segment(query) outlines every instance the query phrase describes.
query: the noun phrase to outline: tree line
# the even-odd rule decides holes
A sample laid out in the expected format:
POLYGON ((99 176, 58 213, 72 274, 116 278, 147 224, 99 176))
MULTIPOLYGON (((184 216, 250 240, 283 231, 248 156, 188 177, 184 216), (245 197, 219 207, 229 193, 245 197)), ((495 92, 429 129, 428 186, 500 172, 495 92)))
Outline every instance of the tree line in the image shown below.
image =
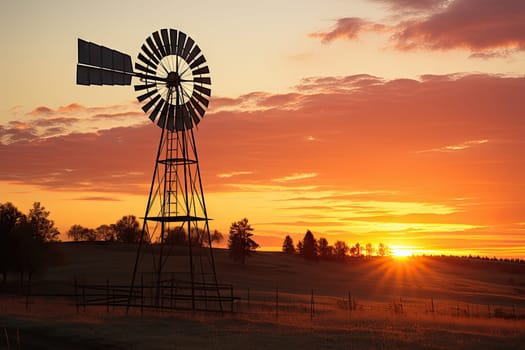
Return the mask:
POLYGON ((334 245, 330 245, 327 239, 322 237, 317 240, 311 231, 308 229, 303 239, 298 242, 295 246, 292 238, 288 235, 285 238, 282 245, 282 251, 287 254, 295 255, 299 255, 309 260, 319 260, 317 259, 343 261, 348 257, 370 257, 374 255, 379 256, 391 256, 391 249, 386 245, 380 242, 376 248, 369 242, 363 247, 359 242, 352 246, 348 246, 346 242, 339 240, 334 243, 334 245))

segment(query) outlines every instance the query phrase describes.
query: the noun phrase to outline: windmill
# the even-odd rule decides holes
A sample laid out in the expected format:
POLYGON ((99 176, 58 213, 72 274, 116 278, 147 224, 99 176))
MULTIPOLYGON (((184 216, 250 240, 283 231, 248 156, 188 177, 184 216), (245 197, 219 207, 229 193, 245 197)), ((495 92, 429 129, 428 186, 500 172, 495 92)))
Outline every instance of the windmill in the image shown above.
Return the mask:
POLYGON ((153 123, 160 127, 160 135, 150 189, 146 207, 141 235, 130 285, 130 303, 138 282, 138 274, 141 267, 144 247, 150 245, 153 252, 153 272, 149 278, 155 285, 155 306, 163 305, 166 287, 172 291, 168 299, 173 302, 173 288, 180 291, 175 300, 194 310, 209 307, 210 300, 217 302, 222 311, 221 298, 216 273, 207 212, 200 172, 194 130, 204 116, 209 103, 211 82, 209 69, 200 48, 191 37, 176 29, 162 29, 152 33, 141 47, 133 69, 130 55, 78 38, 77 85, 131 85, 132 77, 139 79, 134 86, 141 108, 153 123), (183 251, 172 244, 174 235, 181 232, 185 234, 186 246, 183 251), (174 265, 183 269, 168 272, 168 259, 177 261, 174 265))

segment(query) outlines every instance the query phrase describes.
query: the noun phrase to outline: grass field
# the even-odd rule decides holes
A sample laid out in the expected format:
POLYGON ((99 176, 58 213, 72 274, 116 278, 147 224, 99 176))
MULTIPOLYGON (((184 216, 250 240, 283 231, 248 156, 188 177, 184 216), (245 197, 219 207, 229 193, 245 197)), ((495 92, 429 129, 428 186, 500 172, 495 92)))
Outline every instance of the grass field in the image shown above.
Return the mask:
MULTIPOLYGON (((381 258, 366 260, 354 259, 347 263, 329 262, 309 262, 297 257, 279 253, 261 252, 249 259, 244 267, 231 262, 225 250, 215 250, 218 277, 221 282, 233 284, 239 300, 235 306, 236 313, 223 315, 185 312, 134 311, 128 315, 120 308, 90 307, 78 313, 69 299, 33 297, 28 311, 25 298, 5 295, 0 297, 0 349, 7 348, 7 337, 13 350, 18 339, 24 349, 282 349, 525 349, 525 265, 521 264, 465 259, 424 257, 398 259, 381 258), (348 309, 349 292, 356 308, 348 309)), ((38 276, 35 285, 45 288, 71 288, 71 281, 75 278, 93 282, 129 282, 136 249, 133 245, 113 244, 63 243, 64 264, 38 276)), ((171 259, 167 270, 185 269, 183 260, 171 259)))

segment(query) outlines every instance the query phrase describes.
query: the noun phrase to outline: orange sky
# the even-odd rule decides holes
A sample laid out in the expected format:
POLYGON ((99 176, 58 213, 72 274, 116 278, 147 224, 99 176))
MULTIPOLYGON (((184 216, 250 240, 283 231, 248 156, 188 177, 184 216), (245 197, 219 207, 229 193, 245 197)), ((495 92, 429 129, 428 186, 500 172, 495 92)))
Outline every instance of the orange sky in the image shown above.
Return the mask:
MULTIPOLYGON (((330 6, 315 22, 313 8, 296 18, 297 27, 283 28, 281 35, 301 42, 284 55, 267 51, 268 60, 282 59, 283 63, 246 81, 242 70, 228 82, 221 79, 229 70, 212 61, 223 62, 220 50, 211 45, 210 64, 218 76, 217 91, 196 134, 209 215, 214 218, 211 227, 226 233, 230 223, 248 216, 263 250, 278 247, 287 233, 297 240, 309 229, 333 243, 340 238, 351 243, 381 242, 419 252, 493 255, 525 258, 525 183, 523 98, 525 90, 525 4, 516 1, 462 0, 449 1, 373 0, 359 2, 358 13, 330 6), (316 64, 338 61, 322 72, 316 64), (360 69, 351 68, 353 55, 360 69), (374 57, 366 66, 366 57, 374 57)), ((30 97, 2 86, 8 100, 2 99, 0 123, 0 202, 10 201, 26 212, 33 201, 42 201, 63 233, 74 223, 92 227, 114 222, 124 214, 143 215, 160 128, 153 127, 133 100, 133 88, 74 86, 74 70, 69 68, 58 75, 72 88, 50 84, 47 89, 61 96, 47 96, 49 91, 33 91, 30 97)), ((202 36, 206 42, 222 40, 210 29, 199 28, 197 42, 202 36)), ((100 44, 122 48, 113 33, 100 44)), ((235 60, 260 62, 248 52, 235 60)), ((257 45, 272 48, 270 34, 257 45)), ((71 24, 70 42, 76 44, 75 24, 71 24)), ((72 66, 77 53, 64 50, 72 66)), ((144 28, 144 37, 158 27, 144 28)), ((279 29, 282 18, 274 18, 279 29)))

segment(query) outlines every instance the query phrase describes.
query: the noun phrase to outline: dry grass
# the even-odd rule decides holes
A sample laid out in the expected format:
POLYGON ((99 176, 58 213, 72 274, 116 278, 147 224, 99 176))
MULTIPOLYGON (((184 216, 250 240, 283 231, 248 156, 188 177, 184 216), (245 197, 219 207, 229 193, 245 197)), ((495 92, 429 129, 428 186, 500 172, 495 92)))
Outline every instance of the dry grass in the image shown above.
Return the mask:
MULTIPOLYGON (((244 268, 231 263, 223 250, 216 253, 218 273, 221 281, 233 283, 240 299, 236 306, 237 313, 224 315, 181 312, 134 311, 126 316, 124 310, 111 308, 108 315, 105 307, 90 307, 77 313, 71 300, 35 297, 27 311, 25 298, 4 296, 0 298, 0 331, 6 330, 12 340, 18 329, 23 349, 279 349, 513 349, 525 348, 525 320, 488 317, 487 307, 506 307, 509 313, 513 304, 519 315, 525 303, 522 291, 525 280, 524 267, 491 262, 422 258, 397 262, 388 260, 356 261, 346 264, 321 262, 311 263, 298 258, 275 253, 257 254, 244 268), (356 304, 355 310, 347 309, 349 291, 356 304), (312 289, 314 293, 314 315, 310 313, 312 289), (278 307, 276 311, 276 288, 279 288, 278 307), (434 301, 434 313, 431 312, 431 297, 434 301), (393 305, 401 303, 403 312, 393 305), (461 311, 468 309, 468 315, 461 311)), ((65 245, 67 263, 40 277, 41 286, 57 288, 64 281, 70 281, 75 277, 95 282, 113 281, 124 282, 128 280, 135 247, 122 245, 65 245)), ((4 336, 0 336, 0 349, 6 348, 4 336)))

